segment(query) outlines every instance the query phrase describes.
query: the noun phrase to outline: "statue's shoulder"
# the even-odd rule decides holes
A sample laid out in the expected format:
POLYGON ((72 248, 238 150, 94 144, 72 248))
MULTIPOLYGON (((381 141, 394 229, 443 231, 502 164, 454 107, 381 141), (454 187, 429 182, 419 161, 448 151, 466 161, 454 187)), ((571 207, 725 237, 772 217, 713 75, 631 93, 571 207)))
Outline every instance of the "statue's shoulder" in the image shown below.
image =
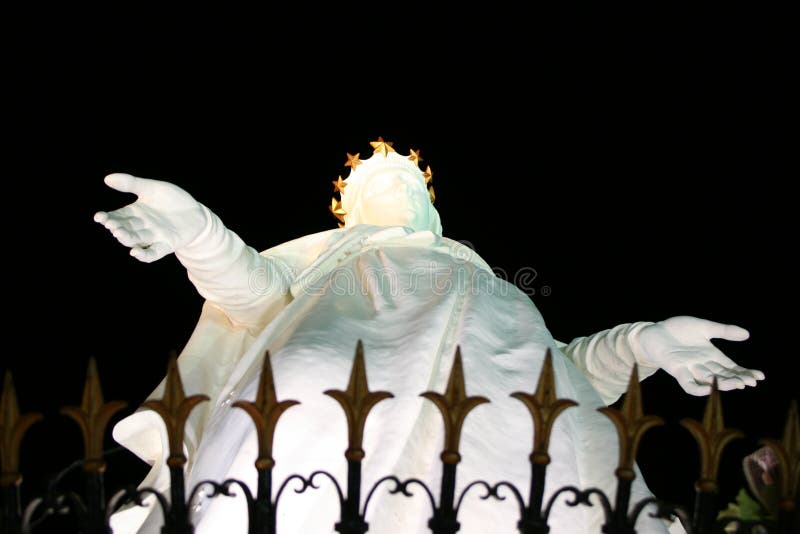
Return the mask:
POLYGON ((336 233, 340 233, 342 229, 332 229, 302 236, 277 245, 265 250, 261 251, 261 255, 273 255, 278 254, 283 251, 306 246, 314 246, 315 244, 322 243, 329 241, 336 233))
POLYGON ((295 269, 302 269, 338 240, 342 234, 342 229, 332 229, 299 237, 285 242, 260 252, 261 255, 270 257, 277 258, 289 264, 295 269))
POLYGON ((438 239, 442 247, 446 248, 449 254, 463 261, 471 263, 489 272, 494 272, 490 266, 477 252, 470 243, 463 241, 458 241, 442 236, 438 239))

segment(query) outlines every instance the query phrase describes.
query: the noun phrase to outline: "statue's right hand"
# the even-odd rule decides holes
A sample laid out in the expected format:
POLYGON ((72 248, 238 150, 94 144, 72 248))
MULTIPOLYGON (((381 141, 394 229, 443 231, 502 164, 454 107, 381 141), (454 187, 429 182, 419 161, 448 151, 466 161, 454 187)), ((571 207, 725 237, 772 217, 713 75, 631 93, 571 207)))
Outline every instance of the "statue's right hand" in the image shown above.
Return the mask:
POLYGON ((206 215, 201 204, 180 187, 167 182, 135 177, 129 174, 115 173, 105 177, 105 183, 115 190, 137 194, 138 200, 112 212, 97 212, 94 217, 95 221, 105 226, 120 243, 131 248, 130 255, 143 262, 153 262, 189 243, 200 234, 206 223, 206 215))

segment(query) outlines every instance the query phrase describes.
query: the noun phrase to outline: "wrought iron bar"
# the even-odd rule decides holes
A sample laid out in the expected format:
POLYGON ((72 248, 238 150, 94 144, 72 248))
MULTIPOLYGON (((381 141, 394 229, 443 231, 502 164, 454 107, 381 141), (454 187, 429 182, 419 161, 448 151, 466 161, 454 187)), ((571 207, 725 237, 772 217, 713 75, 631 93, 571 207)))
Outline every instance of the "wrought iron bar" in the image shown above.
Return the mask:
POLYGON ((597 410, 607 416, 613 423, 617 432, 619 441, 619 463, 615 473, 617 480, 617 487, 614 502, 614 507, 610 518, 603 527, 603 532, 610 534, 635 534, 634 524, 630 521, 628 513, 630 503, 631 487, 636 475, 633 468, 639 443, 645 432, 656 426, 664 424, 663 420, 659 417, 651 415, 644 415, 642 404, 641 390, 638 374, 638 366, 634 364, 622 408, 619 410, 609 407, 600 408, 597 410))
POLYGON ((364 426, 369 413, 378 402, 394 396, 390 393, 383 391, 369 391, 364 360, 364 350, 362 342, 358 340, 352 369, 346 390, 328 390, 323 392, 337 401, 346 414, 348 426, 348 447, 345 454, 348 463, 347 486, 347 495, 341 508, 341 520, 335 524, 335 530, 343 534, 363 534, 368 530, 368 526, 360 510, 361 470, 361 462, 366 455, 362 447, 364 426))
POLYGON ((265 351, 255 402, 240 400, 234 403, 233 406, 244 410, 251 418, 256 428, 259 446, 259 453, 255 463, 258 474, 256 499, 250 504, 250 521, 249 526, 251 534, 260 533, 275 534, 276 528, 275 504, 272 499, 272 470, 275 464, 275 460, 272 456, 272 448, 275 428, 279 419, 285 411, 300 402, 293 400, 278 401, 272 371, 269 351, 265 351))
POLYGON ((0 527, 3 533, 14 534, 21 534, 21 522, 22 518, 20 502, 19 486, 16 484, 8 484, 0 487, 0 491, 2 491, 2 518, 0 522, 0 527))
POLYGON ((717 473, 722 453, 725 447, 733 440, 744 436, 740 431, 725 428, 721 403, 716 378, 714 377, 709 398, 707 402, 702 423, 691 419, 681 419, 681 425, 688 429, 697 442, 701 457, 701 469, 700 476, 695 485, 696 496, 692 520, 692 529, 695 534, 710 534, 716 530, 715 523, 718 509, 717 502, 717 473))
POLYGON ((535 392, 531 394, 516 392, 510 395, 525 404, 532 416, 534 432, 533 439, 533 448, 529 458, 531 465, 531 475, 528 505, 523 509, 517 526, 520 534, 545 534, 550 531, 542 514, 542 508, 544 497, 544 487, 547 467, 551 460, 548 453, 550 436, 555 419, 566 409, 577 406, 576 402, 569 399, 557 399, 551 351, 548 347, 535 392))
POLYGON ((42 414, 35 413, 20 414, 16 392, 11 373, 8 369, 5 373, 2 394, 0 398, 0 494, 3 499, 1 510, 0 524, 7 533, 18 534, 21 529, 21 504, 19 488, 22 482, 22 476, 19 470, 19 452, 22 439, 30 426, 42 419, 42 414))
POLYGON ((183 439, 186 422, 191 412, 199 403, 210 399, 205 395, 193 395, 186 398, 178 368, 176 356, 173 352, 170 357, 163 397, 159 399, 152 399, 144 402, 142 406, 153 410, 163 419, 166 426, 169 444, 169 455, 166 462, 170 472, 170 503, 165 519, 165 524, 161 534, 192 534, 194 529, 189 517, 189 510, 185 498, 184 467, 186 462, 186 458, 183 452, 183 439))
POLYGON ((421 394, 424 398, 431 400, 441 412, 444 422, 444 449, 440 456, 442 463, 442 475, 440 489, 439 506, 435 508, 433 517, 429 521, 428 525, 435 534, 454 534, 460 528, 454 506, 457 464, 460 462, 459 445, 461 430, 466 416, 478 405, 490 402, 487 398, 479 396, 467 396, 466 391, 460 347, 457 347, 452 368, 444 394, 429 391, 421 394))

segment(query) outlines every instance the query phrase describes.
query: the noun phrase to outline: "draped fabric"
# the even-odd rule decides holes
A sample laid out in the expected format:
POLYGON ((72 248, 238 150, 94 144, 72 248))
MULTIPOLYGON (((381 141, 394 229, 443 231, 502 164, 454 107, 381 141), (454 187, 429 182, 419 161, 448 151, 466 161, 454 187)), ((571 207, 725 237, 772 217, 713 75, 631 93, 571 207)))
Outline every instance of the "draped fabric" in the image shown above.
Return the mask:
MULTIPOLYGON (((310 235, 264 252, 270 267, 252 275, 252 288, 272 297, 257 310, 234 316, 207 301, 196 329, 178 361, 186 394, 206 393, 211 399, 191 416, 186 432, 187 488, 204 479, 238 478, 255 487, 256 432, 247 414, 230 406, 237 399, 253 400, 265 350, 270 352, 278 399, 295 399, 302 403, 285 412, 275 431, 273 480, 276 487, 293 472, 306 476, 316 469, 327 469, 346 488, 347 421, 339 405, 322 391, 346 388, 357 340, 363 341, 369 389, 390 391, 395 397, 378 403, 365 427, 362 496, 384 475, 423 479, 438 496, 444 431, 441 416, 433 403, 418 396, 425 391, 444 392, 457 346, 461 351, 468 395, 482 395, 492 400, 469 413, 463 428, 457 478, 457 493, 473 480, 511 481, 527 499, 533 431, 529 411, 509 394, 535 390, 546 349, 552 350, 557 394, 581 404, 564 412, 553 426, 545 499, 561 486, 598 487, 613 499, 619 446, 612 423, 595 410, 604 404, 594 387, 552 337, 530 297, 495 275, 480 257, 458 243, 426 231, 362 226, 310 235), (282 291, 270 286, 269 276, 285 279, 282 291)), ((336 491, 322 478, 318 487, 297 495, 288 487, 278 506, 278 533, 330 532, 338 517, 336 491)), ((139 411, 115 426, 114 438, 154 466, 144 483, 165 492, 170 478, 164 462, 168 453, 163 426, 153 412, 139 411)), ((366 517, 372 533, 425 533, 432 511, 424 492, 416 488, 414 498, 388 494, 389 485, 375 492, 366 517)), ((458 516, 464 533, 514 532, 519 510, 510 494, 503 502, 479 499, 482 490, 472 490, 465 499, 458 516)), ((242 497, 202 498, 192 503, 198 533, 246 533, 247 514, 242 497)), ((583 534, 601 531, 602 507, 567 507, 563 496, 554 507, 550 518, 551 532, 583 534)), ((157 532, 162 520, 157 506, 125 509, 112 517, 115 532, 157 532)), ((667 533, 667 527, 643 513, 638 532, 667 533)), ((631 501, 650 494, 638 470, 631 501)), ((163 382, 151 396, 160 397, 163 382)))

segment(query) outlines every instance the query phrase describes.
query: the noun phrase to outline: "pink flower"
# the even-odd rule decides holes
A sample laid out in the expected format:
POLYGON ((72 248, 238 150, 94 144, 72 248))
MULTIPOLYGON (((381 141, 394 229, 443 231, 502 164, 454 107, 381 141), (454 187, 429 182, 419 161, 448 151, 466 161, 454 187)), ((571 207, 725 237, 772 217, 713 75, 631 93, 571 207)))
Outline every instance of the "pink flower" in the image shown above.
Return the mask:
POLYGON ((779 496, 778 483, 780 479, 780 474, 778 470, 778 460, 772 448, 765 446, 745 457, 743 461, 743 468, 749 489, 771 515, 776 515, 779 496))

